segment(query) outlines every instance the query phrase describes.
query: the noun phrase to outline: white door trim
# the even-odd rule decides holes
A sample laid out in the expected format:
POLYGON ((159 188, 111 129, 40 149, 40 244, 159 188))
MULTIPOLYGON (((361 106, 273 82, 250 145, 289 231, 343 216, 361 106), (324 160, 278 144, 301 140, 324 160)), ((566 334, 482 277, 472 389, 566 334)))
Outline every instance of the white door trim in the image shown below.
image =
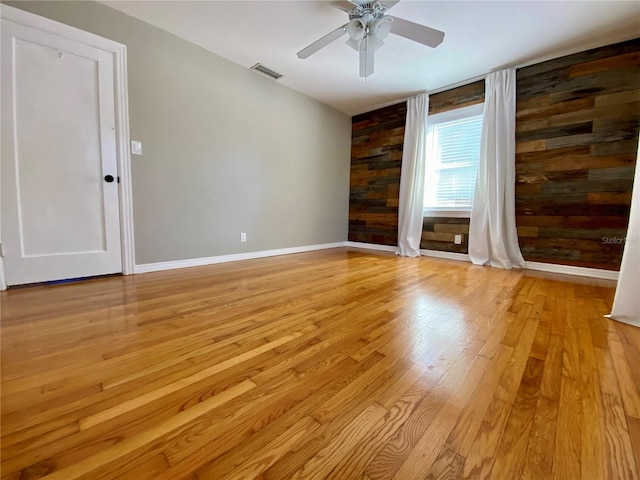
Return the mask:
MULTIPOLYGON (((114 63, 114 83, 115 105, 117 162, 120 181, 119 188, 121 247, 122 253, 122 271, 124 275, 134 274, 135 259, 131 175, 131 160, 129 146, 129 122, 127 76, 127 57, 126 46, 122 44, 53 20, 2 4, 0 12, 2 18, 17 24, 33 28, 97 48, 113 55, 114 63)), ((0 258, 0 290, 6 288, 4 284, 4 271, 0 258)))

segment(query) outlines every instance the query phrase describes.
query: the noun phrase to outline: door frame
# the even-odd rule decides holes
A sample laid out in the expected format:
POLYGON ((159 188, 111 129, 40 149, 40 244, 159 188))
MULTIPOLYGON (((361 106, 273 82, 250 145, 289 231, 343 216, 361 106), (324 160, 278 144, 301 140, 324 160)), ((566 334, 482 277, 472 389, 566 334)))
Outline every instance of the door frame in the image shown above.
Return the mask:
MULTIPOLYGON (((135 259, 133 215, 131 176, 131 160, 130 149, 128 95, 127 80, 127 50, 125 45, 56 21, 16 8, 1 4, 0 15, 3 19, 91 46, 109 53, 113 56, 114 64, 114 87, 117 167, 120 180, 119 187, 119 211, 122 271, 123 275, 134 275, 135 259)), ((0 248, 0 290, 6 289, 3 264, 3 254, 0 248)), ((2 239, 0 230, 0 247, 2 239)))

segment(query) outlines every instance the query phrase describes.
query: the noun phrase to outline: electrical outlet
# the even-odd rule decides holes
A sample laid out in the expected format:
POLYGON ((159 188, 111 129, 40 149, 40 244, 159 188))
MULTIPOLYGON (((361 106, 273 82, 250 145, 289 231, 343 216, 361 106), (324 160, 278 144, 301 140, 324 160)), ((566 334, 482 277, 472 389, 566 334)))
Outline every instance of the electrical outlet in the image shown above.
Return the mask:
POLYGON ((455 235, 454 242, 454 243, 459 245, 460 244, 462 243, 462 235, 458 234, 459 235, 455 235))
POLYGON ((240 242, 244 243, 245 242, 247 241, 246 234, 246 233, 242 232, 244 233, 240 233, 240 242))

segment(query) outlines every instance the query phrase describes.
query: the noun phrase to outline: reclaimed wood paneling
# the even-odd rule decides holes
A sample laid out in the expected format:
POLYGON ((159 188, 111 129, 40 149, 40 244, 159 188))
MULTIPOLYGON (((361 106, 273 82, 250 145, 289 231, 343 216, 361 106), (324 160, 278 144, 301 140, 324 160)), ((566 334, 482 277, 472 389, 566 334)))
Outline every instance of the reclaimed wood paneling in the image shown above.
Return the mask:
MULTIPOLYGON (((349 240, 353 241, 386 245, 397 245, 398 201, 404 132, 406 117, 406 101, 398 104, 356 116, 352 119, 352 137, 349 226, 349 240)), ((468 219, 425 219, 421 248, 462 253, 467 253, 468 219), (453 237, 457 233, 463 234, 463 244, 455 245, 453 237), (433 235, 437 227, 439 235, 433 235)), ((433 114, 480 103, 484 100, 484 80, 430 96, 429 114, 433 114)))
MULTIPOLYGON (((522 68, 517 71, 516 142, 516 210, 520 245, 526 260, 618 270, 628 220, 640 125, 640 38, 587 51, 522 68)), ((397 242, 397 210, 406 105, 402 103, 354 117, 353 132, 349 240, 394 246, 397 242)), ((428 218, 424 221, 421 248, 467 254, 469 219, 428 218), (464 235, 462 245, 453 244, 453 236, 457 233, 464 235)), ((433 114, 482 102, 484 97, 484 80, 431 96, 429 112, 433 114)))
POLYGON ((425 249, 457 253, 468 253, 468 244, 469 222, 469 218, 456 218, 426 217, 423 221, 423 230, 421 242, 421 248, 425 249), (462 244, 455 244, 454 239, 457 234, 462 235, 462 244))
POLYGON ((350 185, 349 230, 348 240, 352 241, 387 245, 397 245, 398 199, 406 114, 406 102, 401 103, 353 117, 352 124, 352 139, 350 185))
POLYGON ((516 153, 516 211, 520 246, 526 260, 584 266, 615 270, 619 268, 628 219, 636 156, 640 118, 640 38, 556 59, 520 69, 517 73, 516 153))

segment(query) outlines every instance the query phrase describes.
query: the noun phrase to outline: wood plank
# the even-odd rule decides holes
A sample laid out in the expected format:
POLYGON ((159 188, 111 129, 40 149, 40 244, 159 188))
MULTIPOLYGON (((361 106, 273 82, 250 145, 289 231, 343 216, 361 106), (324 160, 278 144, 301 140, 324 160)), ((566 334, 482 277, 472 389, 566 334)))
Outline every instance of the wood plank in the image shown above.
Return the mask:
POLYGON ((632 417, 627 417, 626 420, 627 420, 629 436, 631 445, 631 449, 634 455, 636 467, 636 471, 640 473, 640 420, 636 419, 632 417))
POLYGON ((606 449, 605 454, 609 461, 605 463, 606 470, 604 474, 606 478, 627 479, 631 479, 638 478, 638 470, 634 456, 634 450, 629 433, 623 407, 618 397, 604 393, 602 395, 605 424, 606 442, 606 449))
POLYGON ((491 471, 491 478, 495 479, 516 478, 521 478, 527 459, 527 449, 534 420, 544 365, 544 362, 533 357, 529 357, 517 395, 496 455, 496 460, 491 471))
POLYGON ((534 339, 538 324, 538 320, 526 319, 524 328, 521 335, 520 340, 514 349, 512 357, 501 378, 497 389, 495 395, 499 399, 511 404, 515 401, 521 380, 527 364, 528 358, 528 354, 534 339))
POLYGON ((364 471, 371 461, 411 415, 416 407, 422 400, 424 395, 424 391, 422 386, 419 381, 415 389, 411 389, 395 404, 390 408, 385 416, 383 425, 371 435, 359 442, 356 448, 352 449, 335 467, 326 479, 355 478, 359 473, 364 471))
POLYGON ((294 473, 291 479, 320 478, 327 476, 341 459, 348 454, 350 450, 357 446, 360 441, 367 436, 370 432, 375 431, 382 426, 387 410, 378 405, 374 404, 367 408, 342 430, 326 447, 321 450, 310 460, 306 463, 302 469, 294 473))
MULTIPOLYGON (((578 315, 581 328, 578 329, 578 338, 581 361, 580 367, 581 373, 581 397, 583 417, 581 446, 582 444, 581 470, 583 479, 587 479, 593 476, 605 477, 605 462, 603 457, 605 448, 604 430, 603 424, 600 420, 604 416, 602 411, 597 369, 590 329, 586 328, 588 323, 581 308, 578 308, 578 315)), ((579 300, 579 305, 585 304, 582 296, 579 300)))
POLYGON ((553 457, 555 449, 555 433, 557 426, 557 421, 559 406, 558 402, 541 396, 538 399, 525 457, 525 463, 521 478, 523 479, 534 480, 552 477, 552 471, 553 463, 548 460, 553 457))
POLYGON ((464 479, 484 479, 488 478, 495 462, 498 448, 511 411, 511 405, 498 399, 494 398, 484 418, 480 429, 473 444, 470 452, 465 462, 462 477, 464 479))
POLYGON ((225 391, 158 425, 154 428, 121 442, 69 467, 54 472, 47 475, 48 480, 70 480, 87 475, 98 468, 118 460, 126 455, 155 441, 170 432, 206 413, 210 410, 231 400, 255 387, 253 383, 248 380, 225 391))
POLYGON ((163 396, 168 395, 185 387, 196 383, 243 362, 258 355, 294 339, 301 335, 299 331, 279 339, 251 350, 251 351, 228 360, 161 388, 93 415, 80 419, 79 424, 81 430, 85 430, 110 419, 141 407, 163 396))
POLYGON ((426 480, 453 480, 457 479, 463 468, 465 459, 459 455, 445 447, 440 452, 426 478, 426 480))
POLYGON ((628 361, 621 343, 612 341, 609 344, 614 366, 615 372, 618 379, 618 384, 620 388, 621 396, 626 415, 635 418, 640 419, 640 386, 635 380, 633 370, 639 369, 638 365, 632 367, 628 361))
POLYGON ((446 443, 448 448, 465 458, 467 457, 478 432, 482 425, 482 421, 493 399, 493 395, 497 387, 499 381, 513 353, 513 347, 502 345, 477 388, 472 394, 473 402, 468 403, 458 419, 456 425, 449 435, 446 443))
POLYGON ((260 475, 280 458, 285 453, 295 446, 298 441, 320 425, 310 417, 304 417, 290 428, 273 440, 263 448, 259 454, 251 456, 244 461, 236 465, 230 465, 225 469, 219 464, 212 468, 207 465, 198 469, 195 474, 198 479, 218 479, 223 478, 238 480, 243 480, 249 478, 255 478, 260 475))
POLYGON ((552 478, 556 479, 581 478, 582 426, 583 418, 580 395, 580 384, 575 379, 563 376, 558 416, 558 424, 555 441, 555 450, 553 459, 552 478))
POLYGON ((553 401, 559 401, 561 389, 562 363, 563 361, 563 338, 557 335, 550 335, 547 349, 547 353, 541 385, 541 396, 553 401))
MULTIPOLYGON (((439 379, 437 384, 416 408, 412 414, 385 445, 376 457, 368 466, 365 473, 373 480, 393 477, 411 451, 434 419, 441 411, 454 385, 462 385, 466 374, 469 360, 463 356, 450 366, 444 375, 439 379)), ((484 364, 480 361, 477 368, 484 364)))
POLYGON ((640 65, 640 52, 632 52, 583 63, 575 65, 570 68, 570 76, 573 77, 592 74, 626 66, 636 65, 640 65))
POLYGON ((393 478, 397 479, 423 477, 427 475, 436 459, 446 439, 454 427, 463 407, 468 401, 487 368, 490 362, 483 357, 477 356, 475 361, 470 367, 458 396, 454 397, 442 407, 421 437, 417 441, 400 466, 393 478))
POLYGON ((615 93, 611 94, 599 95, 595 98, 595 107, 617 105, 629 103, 635 103, 640 102, 640 90, 635 90, 631 91, 627 91, 615 93))

